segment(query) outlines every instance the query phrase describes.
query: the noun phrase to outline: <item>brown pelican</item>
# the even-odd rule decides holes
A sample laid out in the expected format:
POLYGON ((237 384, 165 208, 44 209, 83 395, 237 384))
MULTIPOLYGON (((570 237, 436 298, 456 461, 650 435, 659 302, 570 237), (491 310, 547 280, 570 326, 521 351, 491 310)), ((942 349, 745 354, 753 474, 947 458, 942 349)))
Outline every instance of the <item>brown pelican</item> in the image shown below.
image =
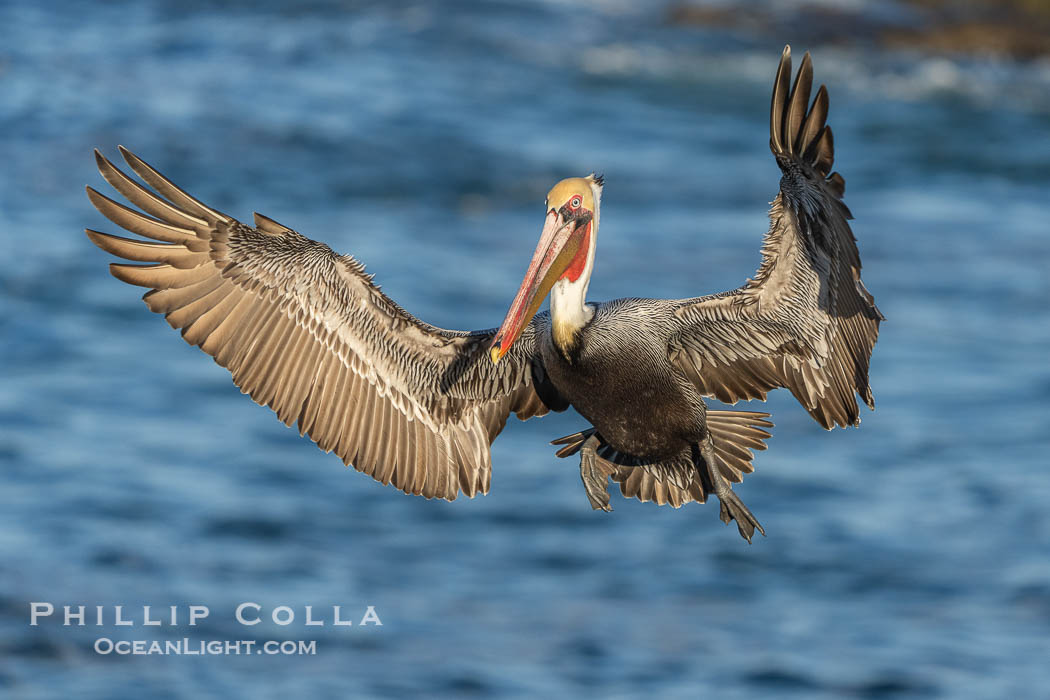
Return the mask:
POLYGON ((93 242, 112 254, 147 265, 111 264, 111 273, 124 282, 149 288, 145 304, 229 371, 242 391, 355 468, 411 494, 448 499, 489 491, 491 469, 489 447, 513 411, 521 420, 573 406, 593 427, 557 440, 559 457, 579 453, 581 474, 592 508, 609 510, 608 478, 618 482, 624 496, 675 506, 717 495, 724 523, 734 519, 747 541, 762 527, 729 486, 753 470, 751 449, 765 449, 769 413, 708 410, 704 396, 727 403, 764 398, 771 389, 785 386, 824 428, 859 424, 858 394, 873 408, 867 368, 882 317, 860 279, 861 264, 842 198, 845 181, 834 172, 832 132, 825 124, 829 101, 823 85, 810 106, 812 67, 807 53, 792 86, 790 47, 786 47, 776 75, 771 108, 770 147, 783 174, 756 276, 737 290, 681 300, 625 299, 593 304, 584 300, 595 260, 603 179, 593 175, 560 181, 548 194, 540 243, 501 328, 468 333, 441 329, 416 319, 381 292, 359 262, 257 213, 251 228, 193 198, 123 147, 123 158, 146 186, 128 176, 96 151, 101 176, 142 212, 124 206, 87 187, 88 196, 101 213, 127 230, 157 243, 86 231, 93 242), (536 313, 549 294, 550 312, 536 313))

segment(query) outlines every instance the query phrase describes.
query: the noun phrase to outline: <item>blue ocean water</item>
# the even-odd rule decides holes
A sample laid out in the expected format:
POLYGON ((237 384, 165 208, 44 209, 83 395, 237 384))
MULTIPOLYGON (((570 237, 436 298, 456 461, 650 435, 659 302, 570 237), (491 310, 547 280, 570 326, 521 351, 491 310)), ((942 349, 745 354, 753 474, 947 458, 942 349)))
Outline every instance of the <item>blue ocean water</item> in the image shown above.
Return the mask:
POLYGON ((0 3, 0 209, 6 253, 0 262, 0 694, 15 698, 268 697, 751 697, 1034 697, 1050 683, 1050 433, 1047 429, 1050 235, 1045 214, 1050 178, 1050 63, 883 52, 866 45, 801 45, 791 29, 771 33, 674 26, 664 5, 553 0, 519 3, 108 3, 0 3), (255 209, 365 262, 391 297, 429 323, 468 330, 500 322, 540 232, 543 195, 558 178, 600 170, 607 180, 592 297, 696 295, 731 288, 753 273, 779 175, 767 147, 769 92, 780 48, 812 49, 817 79, 828 84, 836 145, 869 287, 887 318, 870 373, 878 405, 858 429, 825 432, 783 391, 755 409, 773 412, 775 435, 739 492, 770 533, 749 546, 718 521, 715 503, 675 510, 614 498, 612 515, 591 512, 573 462, 556 460, 547 440, 585 426, 571 413, 508 426, 494 446, 492 493, 448 504, 407 497, 343 466, 240 394, 220 367, 186 344, 105 269, 110 259, 82 235, 84 226, 116 233, 83 196, 86 182, 105 191, 90 151, 125 144, 210 205, 246 220, 255 209), (116 640, 317 640, 315 655, 171 656, 96 654, 100 637, 116 640), (142 626, 141 606, 207 605, 212 614, 198 626, 142 626), (106 606, 105 625, 63 626, 62 605, 106 606), (373 605, 383 626, 332 626, 332 605, 356 621, 373 605), (232 611, 245 600, 261 604, 264 623, 242 627, 232 611), (60 612, 30 627, 31 602, 52 602, 60 612), (297 612, 293 625, 273 625, 267 614, 283 604, 297 612), (301 624, 307 604, 330 623, 314 628, 301 624), (137 624, 113 625, 114 604, 137 624))

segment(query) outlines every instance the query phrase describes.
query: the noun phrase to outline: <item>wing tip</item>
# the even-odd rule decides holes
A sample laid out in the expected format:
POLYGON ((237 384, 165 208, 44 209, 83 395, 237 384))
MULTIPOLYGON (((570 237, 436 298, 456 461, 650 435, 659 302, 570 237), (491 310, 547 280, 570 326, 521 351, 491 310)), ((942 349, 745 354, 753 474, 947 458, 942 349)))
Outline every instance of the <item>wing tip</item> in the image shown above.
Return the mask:
POLYGON ((104 243, 110 236, 110 234, 106 234, 93 229, 85 228, 85 233, 91 242, 104 250, 106 249, 104 243))
POLYGON ((813 63, 810 52, 806 51, 792 82, 791 52, 788 44, 783 51, 774 82, 770 118, 770 149, 776 157, 799 160, 815 169, 823 176, 827 176, 833 164, 833 151, 830 129, 826 124, 828 108, 828 93, 826 85, 821 84, 815 97, 810 100, 814 74, 813 63))
MULTIPOLYGON (((131 279, 138 279, 134 276, 138 269, 148 266, 136 265, 130 265, 118 263, 110 263, 108 267, 110 274, 117 279, 128 284, 137 284, 131 279), (126 268, 136 268, 130 271, 127 275, 126 268)), ((148 285, 137 285, 140 286, 150 286, 148 285)))

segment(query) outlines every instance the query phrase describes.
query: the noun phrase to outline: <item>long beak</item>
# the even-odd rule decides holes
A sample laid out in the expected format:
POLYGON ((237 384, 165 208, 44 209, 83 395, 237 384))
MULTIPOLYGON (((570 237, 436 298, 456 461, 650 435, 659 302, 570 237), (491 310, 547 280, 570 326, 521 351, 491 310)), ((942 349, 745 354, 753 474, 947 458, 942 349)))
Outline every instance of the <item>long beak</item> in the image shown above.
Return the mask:
POLYGON ((573 220, 567 222, 553 208, 547 216, 539 242, 521 286, 501 326, 495 336, 490 351, 491 360, 496 364, 505 355, 535 314, 555 283, 570 265, 580 247, 583 237, 577 234, 578 228, 573 220))

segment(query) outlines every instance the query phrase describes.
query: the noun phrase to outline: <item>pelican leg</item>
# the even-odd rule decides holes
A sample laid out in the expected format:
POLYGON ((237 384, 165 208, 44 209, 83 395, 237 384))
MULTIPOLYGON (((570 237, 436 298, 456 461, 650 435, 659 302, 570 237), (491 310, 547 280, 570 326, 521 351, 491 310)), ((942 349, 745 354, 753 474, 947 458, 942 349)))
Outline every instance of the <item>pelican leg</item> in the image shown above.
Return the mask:
POLYGON ((598 467, 597 449, 602 443, 595 432, 585 440, 581 448, 580 474, 587 493, 588 498, 593 509, 609 512, 613 510, 610 504, 610 497, 607 489, 608 475, 598 467))
POLYGON ((719 499, 720 505, 720 519, 726 524, 735 519, 740 533, 750 544, 756 528, 764 537, 765 531, 755 517, 732 490, 730 484, 720 472, 717 467, 716 457, 712 437, 708 435, 700 447, 704 465, 703 475, 706 489, 708 485, 719 499))

